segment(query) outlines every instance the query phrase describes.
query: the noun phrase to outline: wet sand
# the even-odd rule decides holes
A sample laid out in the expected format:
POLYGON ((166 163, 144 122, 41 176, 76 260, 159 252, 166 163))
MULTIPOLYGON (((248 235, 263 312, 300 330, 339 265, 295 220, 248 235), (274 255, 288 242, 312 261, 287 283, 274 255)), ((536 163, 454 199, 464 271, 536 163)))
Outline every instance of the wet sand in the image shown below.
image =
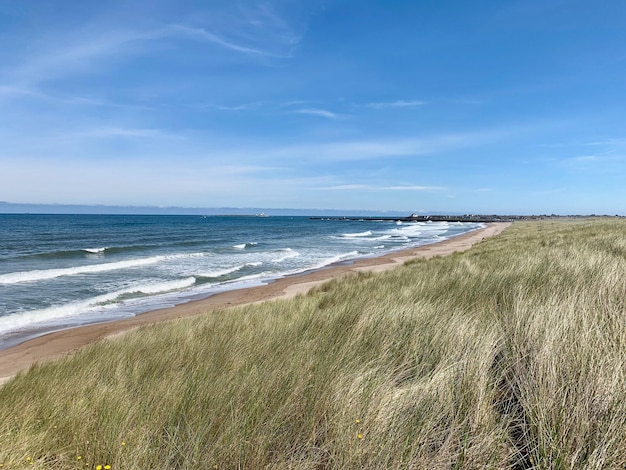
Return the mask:
POLYGON ((157 322, 198 315, 224 308, 278 299, 291 298, 333 278, 360 271, 381 272, 399 266, 412 259, 447 255, 455 252, 464 251, 485 238, 501 233, 511 223, 490 223, 485 228, 452 238, 443 242, 395 252, 374 258, 359 259, 350 264, 341 264, 302 274, 279 279, 267 285, 218 293, 205 299, 189 302, 172 307, 143 313, 134 317, 107 323, 94 324, 50 333, 27 341, 7 349, 0 351, 0 385, 15 374, 28 369, 32 364, 45 362, 70 354, 84 346, 105 338, 117 337, 140 326, 157 322))

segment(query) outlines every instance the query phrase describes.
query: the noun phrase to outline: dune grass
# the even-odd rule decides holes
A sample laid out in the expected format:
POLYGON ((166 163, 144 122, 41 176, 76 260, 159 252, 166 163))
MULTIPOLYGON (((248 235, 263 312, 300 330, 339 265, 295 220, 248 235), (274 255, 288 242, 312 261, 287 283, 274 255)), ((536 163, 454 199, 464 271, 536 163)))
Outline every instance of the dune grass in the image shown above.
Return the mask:
POLYGON ((64 360, 31 369, 0 388, 0 464, 5 468, 42 468, 185 469, 197 468, 296 469, 469 468, 625 468, 626 460, 626 221, 599 220, 517 223, 495 238, 487 239, 468 252, 425 261, 414 261, 388 273, 356 275, 330 282, 308 294, 289 301, 275 301, 142 328, 119 339, 99 342, 64 360))

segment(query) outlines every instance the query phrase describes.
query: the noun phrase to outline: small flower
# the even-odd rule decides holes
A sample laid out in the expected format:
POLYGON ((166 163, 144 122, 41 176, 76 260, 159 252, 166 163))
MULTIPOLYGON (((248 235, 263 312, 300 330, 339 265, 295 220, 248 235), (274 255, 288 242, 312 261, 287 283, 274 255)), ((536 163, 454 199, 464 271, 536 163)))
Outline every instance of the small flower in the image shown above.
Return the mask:
POLYGON ((96 468, 96 470, 103 470, 103 469, 102 465, 97 465, 96 468))
POLYGON ((359 440, 363 439, 363 434, 359 433, 358 432, 357 437, 359 440))
POLYGON ((83 457, 79 455, 75 458, 78 460, 81 460, 82 458, 83 457))
POLYGON ((355 419, 355 423, 358 424, 361 422, 360 419, 355 419))
POLYGON ((27 457, 26 460, 28 462, 30 462, 32 460, 31 457, 27 457))
POLYGON ((104 468, 106 470, 110 470, 111 468, 111 466, 109 465, 105 465, 104 468))
POLYGON ((126 443, 125 442, 121 442, 121 446, 126 446, 126 443))

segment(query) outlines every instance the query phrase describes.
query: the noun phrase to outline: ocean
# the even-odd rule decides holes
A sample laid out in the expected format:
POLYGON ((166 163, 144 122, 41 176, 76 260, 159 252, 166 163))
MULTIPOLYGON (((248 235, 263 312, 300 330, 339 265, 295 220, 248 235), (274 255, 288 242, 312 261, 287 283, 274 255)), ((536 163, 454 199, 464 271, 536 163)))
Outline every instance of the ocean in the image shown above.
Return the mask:
POLYGON ((389 252, 437 242, 479 228, 482 224, 437 222, 425 223, 361 220, 314 220, 304 217, 81 215, 30 215, 0 214, 0 350, 45 333, 81 325, 115 320, 205 297, 222 291, 260 285, 279 278, 365 257, 378 256, 389 252))

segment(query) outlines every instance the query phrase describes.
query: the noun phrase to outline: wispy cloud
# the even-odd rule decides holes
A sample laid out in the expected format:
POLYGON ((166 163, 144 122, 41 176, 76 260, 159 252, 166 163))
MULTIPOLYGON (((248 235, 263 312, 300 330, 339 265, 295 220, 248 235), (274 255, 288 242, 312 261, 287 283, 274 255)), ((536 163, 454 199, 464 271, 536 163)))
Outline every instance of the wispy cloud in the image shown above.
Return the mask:
POLYGON ((193 24, 178 22, 165 23, 151 28, 119 25, 113 28, 102 25, 92 25, 88 28, 49 32, 50 41, 41 41, 40 46, 26 54, 14 54, 12 63, 3 70, 0 65, 0 77, 4 75, 1 94, 16 93, 25 87, 68 76, 99 70, 129 57, 153 53, 158 47, 157 42, 186 40, 210 44, 229 52, 250 57, 291 58, 302 37, 304 27, 295 25, 272 9, 270 5, 264 5, 253 8, 228 8, 228 14, 219 16, 220 21, 216 21, 217 15, 208 15, 193 24))
POLYGON ((440 186, 426 186, 409 185, 405 186, 387 186, 380 189, 394 191, 438 191, 448 189, 440 186))
POLYGON ((5 98, 29 96, 33 97, 38 97, 42 95, 26 87, 20 86, 4 85, 0 85, 0 98, 5 97, 5 98))
POLYGON ((203 28, 186 26, 184 25, 173 25, 164 29, 164 35, 168 35, 169 32, 173 35, 185 36, 210 42, 230 50, 246 54, 266 56, 277 56, 274 54, 269 51, 259 49, 241 44, 238 44, 233 41, 229 40, 203 28))
POLYGON ((614 138, 612 139, 600 140, 588 142, 584 145, 591 146, 615 147, 626 146, 626 139, 622 138, 614 138))
POLYGON ((605 153, 582 155, 557 159, 556 164, 569 170, 587 174, 615 175, 623 175, 625 171, 624 163, 626 160, 626 154, 610 152, 605 153))
POLYGON ((383 102, 377 102, 369 103, 365 106, 375 109, 394 108, 402 108, 417 107, 422 106, 427 104, 427 101, 417 100, 395 100, 397 101, 383 102))
POLYGON ((323 117, 329 119, 338 119, 340 116, 337 114, 327 110, 314 108, 306 108, 302 109, 298 109, 293 112, 299 114, 303 114, 316 116, 323 117))
POLYGON ((291 101, 286 101, 279 104, 280 107, 286 107, 299 106, 313 103, 312 101, 308 100, 289 100, 291 101))
POLYGON ((346 184, 342 185, 338 185, 318 187, 312 189, 323 191, 400 191, 438 191, 448 189, 440 186, 403 185, 383 186, 360 184, 346 184))
POLYGON ((326 191, 345 191, 364 190, 369 188, 369 186, 361 184, 346 184, 342 185, 336 185, 332 186, 316 187, 312 188, 313 190, 326 191))
POLYGON ((224 105, 216 106, 217 109, 225 111, 243 111, 257 109, 263 105, 263 102, 257 101, 255 102, 245 103, 237 105, 230 105, 232 106, 224 105))
POLYGON ((20 64, 13 65, 6 74, 11 82, 10 86, 19 88, 32 86, 42 82, 82 72, 90 71, 103 65, 103 58, 110 58, 119 59, 132 52, 139 52, 133 45, 156 37, 155 32, 125 31, 117 30, 96 33, 79 31, 67 34, 65 43, 57 41, 53 45, 30 56, 20 64))
POLYGON ((361 161, 397 157, 431 155, 464 148, 472 147, 493 141, 501 137, 506 131, 491 130, 493 131, 479 131, 467 133, 443 134, 411 138, 386 138, 338 141, 325 143, 309 142, 305 144, 271 149, 266 149, 267 157, 297 159, 304 161, 361 161))

